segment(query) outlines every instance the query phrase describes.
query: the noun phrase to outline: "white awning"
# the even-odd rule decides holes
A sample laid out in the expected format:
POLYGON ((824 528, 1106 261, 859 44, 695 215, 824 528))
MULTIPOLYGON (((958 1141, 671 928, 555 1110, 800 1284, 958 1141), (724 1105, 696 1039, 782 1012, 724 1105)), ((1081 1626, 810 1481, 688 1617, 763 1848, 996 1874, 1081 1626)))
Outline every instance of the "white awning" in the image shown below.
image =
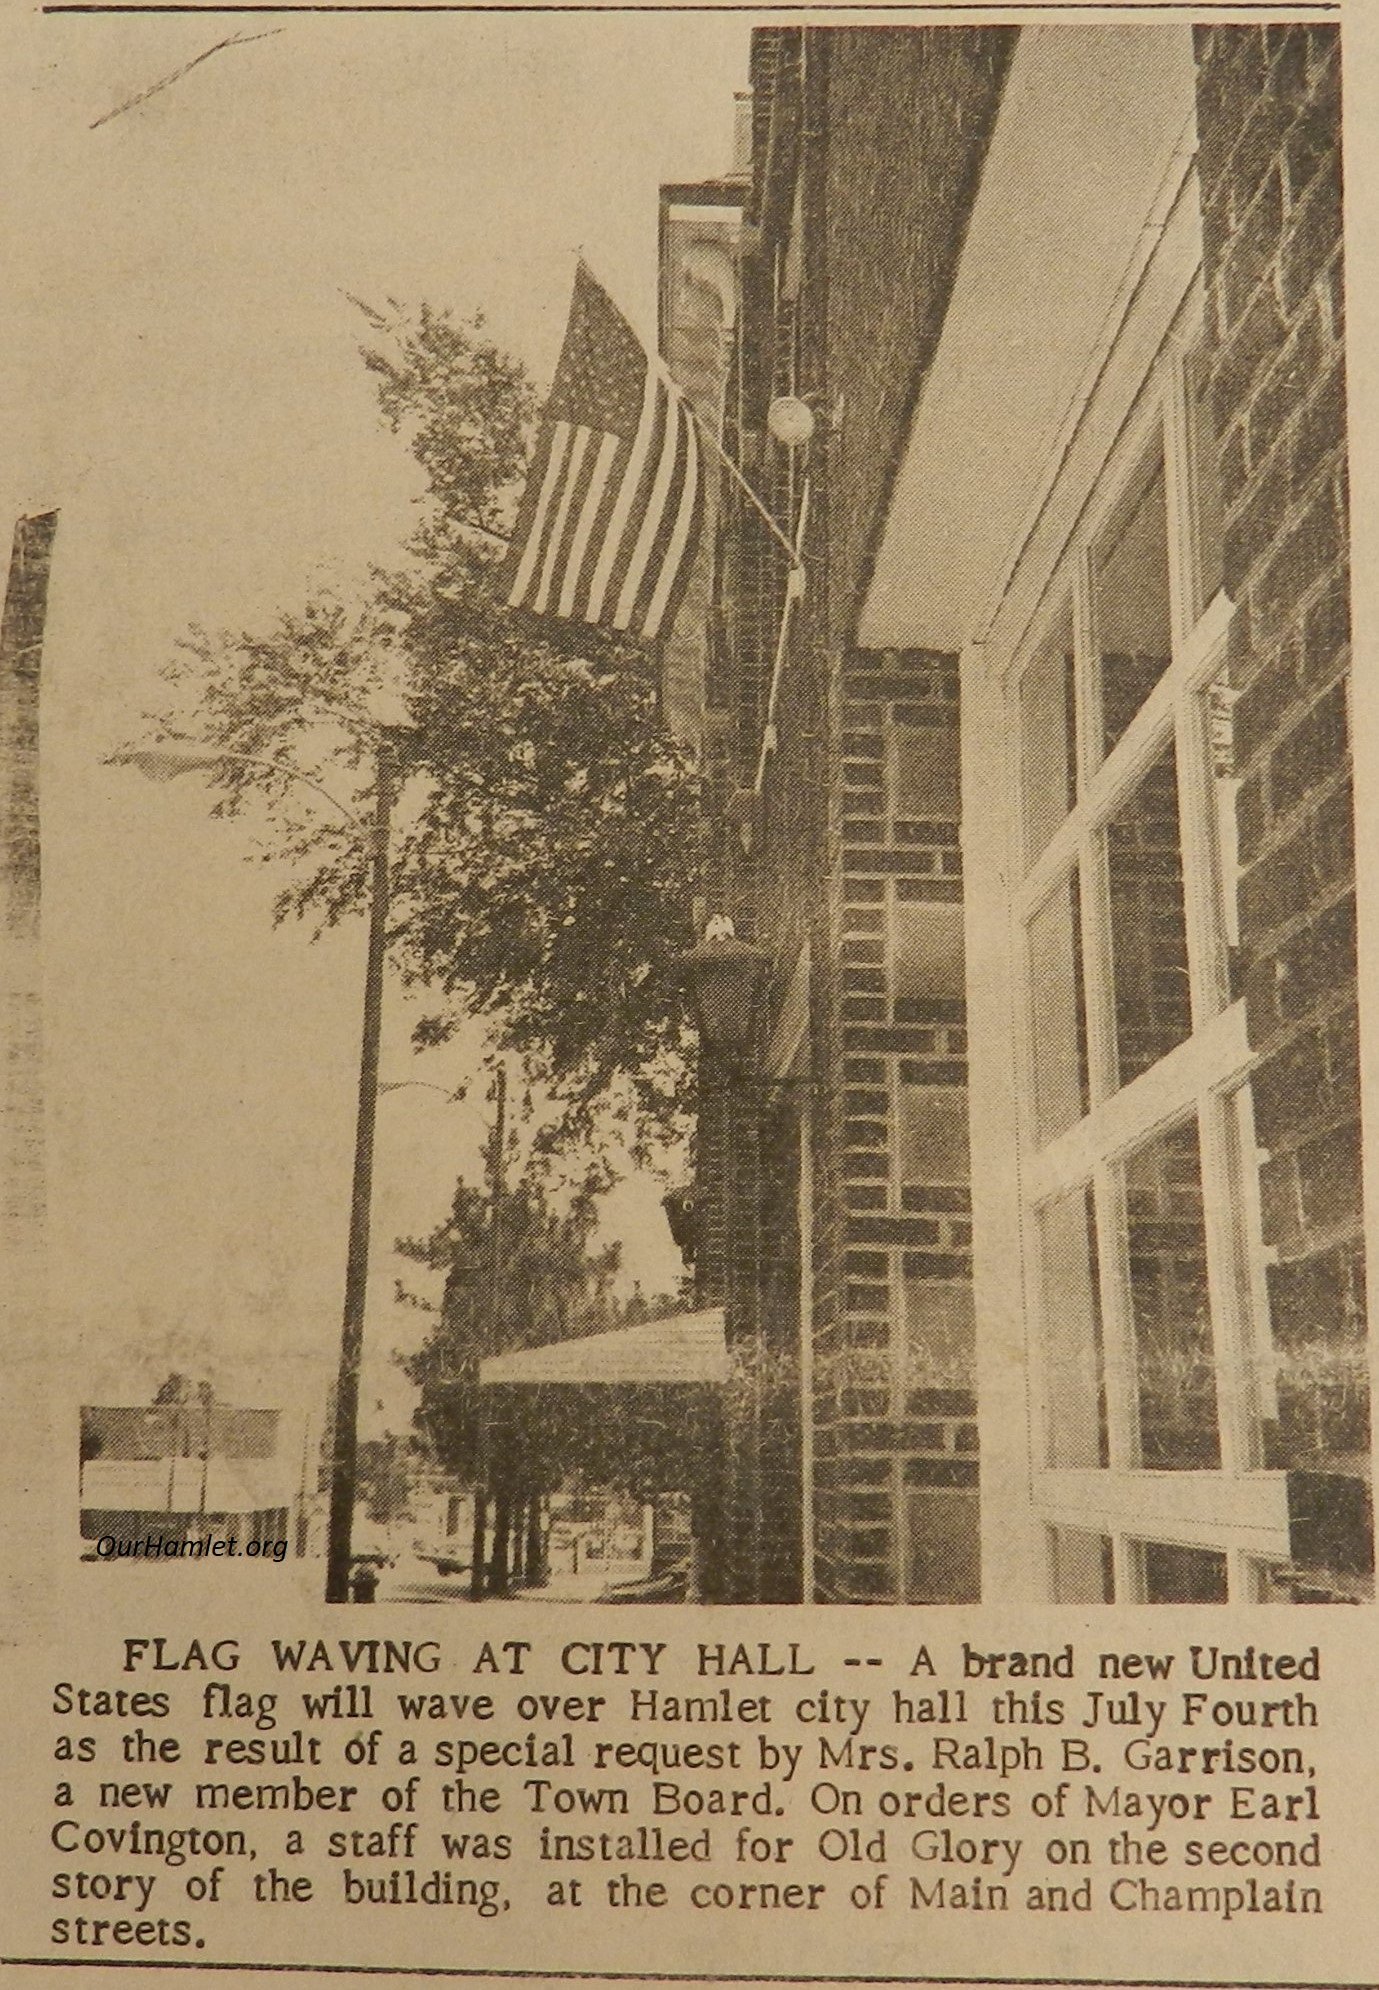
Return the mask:
POLYGON ((635 1326, 490 1357, 480 1364, 480 1381, 483 1386, 550 1384, 581 1385, 701 1385, 726 1383, 728 1370, 723 1308, 716 1308, 639 1323, 635 1326))

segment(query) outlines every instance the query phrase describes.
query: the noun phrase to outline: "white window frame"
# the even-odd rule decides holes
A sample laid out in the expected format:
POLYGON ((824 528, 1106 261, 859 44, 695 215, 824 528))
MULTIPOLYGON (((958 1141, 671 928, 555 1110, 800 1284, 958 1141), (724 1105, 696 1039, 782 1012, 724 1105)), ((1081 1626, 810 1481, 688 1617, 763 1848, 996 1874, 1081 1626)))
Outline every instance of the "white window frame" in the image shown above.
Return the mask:
POLYGON ((1213 793, 1207 693, 1224 669, 1233 606, 1221 592, 1199 611, 1188 366, 1201 327, 1200 287, 1195 281, 1160 343, 1130 413, 1102 459, 1092 489, 1018 639, 991 658, 1003 690, 1008 847, 1017 860, 1009 887, 1023 1290, 1030 1364, 1029 1494, 1047 1550, 1059 1526, 1110 1537, 1117 1602, 1143 1601, 1143 1544, 1153 1540, 1223 1553, 1230 1601, 1257 1600, 1260 1564, 1287 1559, 1288 1533, 1285 1475, 1260 1469, 1259 1419, 1269 1412, 1268 1331, 1248 1077, 1251 1066, 1243 1000, 1232 1001, 1216 797, 1213 793), (1124 1249, 1123 1160, 1148 1140, 1194 1114, 1199 1131, 1220 1466, 1211 1470, 1146 1470, 1139 1462, 1134 1321, 1124 1249), (1117 1087, 1105 828, 1170 742, 1175 749, 1192 1033, 1150 1069, 1117 1087), (1168 523, 1172 661, 1110 752, 1100 759, 1099 688, 1093 581, 1093 549, 1154 445, 1162 437, 1168 523), (1038 1210, 1049 1201, 1090 1186, 1095 1211, 1109 1464, 1105 1467, 1051 1468, 1038 1210), (1041 1144, 1034 1118, 1034 1013, 1028 965, 1030 921, 1077 870, 1091 1108, 1074 1126, 1041 1144), (1064 620, 1070 600, 1073 612, 1078 779, 1075 805, 1026 870, 1020 679, 1064 620))

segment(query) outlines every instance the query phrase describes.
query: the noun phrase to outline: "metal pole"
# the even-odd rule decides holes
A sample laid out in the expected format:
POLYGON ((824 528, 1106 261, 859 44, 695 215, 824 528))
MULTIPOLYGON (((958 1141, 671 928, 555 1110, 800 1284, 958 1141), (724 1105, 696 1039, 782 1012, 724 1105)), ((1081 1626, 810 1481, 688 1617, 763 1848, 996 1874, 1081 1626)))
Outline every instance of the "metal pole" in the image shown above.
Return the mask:
POLYGON ((212 1437, 212 1397, 208 1384, 201 1397, 204 1413, 204 1425, 199 1494, 198 1523, 198 1534, 204 1536, 207 1499, 209 1459, 212 1437))
POLYGON ((396 778, 393 744, 384 732, 379 741, 372 841, 367 951, 354 1166, 340 1352, 335 1402, 325 1601, 347 1602, 352 1554, 352 1523, 355 1495, 359 1380, 368 1274, 373 1159, 389 892, 389 837, 396 778))
MULTIPOLYGON (((490 1192, 488 1289, 488 1353, 498 1352, 500 1306, 502 1282, 501 1211, 504 1189, 507 1078, 506 1065, 499 1063, 494 1085, 494 1119, 489 1148, 489 1188, 490 1192)), ((480 1451, 478 1481, 474 1494, 474 1520, 470 1592, 472 1600, 479 1600, 490 1590, 486 1535, 489 1502, 487 1475, 491 1452, 482 1390, 478 1390, 476 1426, 480 1451)))
POLYGON ((499 1064, 495 1079, 495 1113, 490 1154, 489 1323, 490 1353, 502 1351, 498 1348, 502 1286, 502 1251, 501 1216, 505 1185, 506 1111, 507 1083, 506 1064, 499 1064))

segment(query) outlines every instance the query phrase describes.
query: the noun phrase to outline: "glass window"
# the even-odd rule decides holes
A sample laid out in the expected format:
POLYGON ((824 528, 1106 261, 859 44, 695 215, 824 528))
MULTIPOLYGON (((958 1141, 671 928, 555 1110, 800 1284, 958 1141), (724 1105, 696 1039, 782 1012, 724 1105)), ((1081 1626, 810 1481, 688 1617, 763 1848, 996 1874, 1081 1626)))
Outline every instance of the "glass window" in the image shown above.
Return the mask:
POLYGON ((1227 640, 1218 444, 1205 365, 1173 336, 1139 378, 1139 399, 1094 478, 1063 465, 1068 539, 1029 550, 1024 588, 1011 588, 1011 623, 1038 597, 1052 610, 1003 654, 1006 724, 988 755, 975 732, 969 742, 974 792, 1003 800, 1000 851, 967 878, 976 913, 1012 916, 1019 1088, 1011 1121, 981 1131, 994 1164, 1009 1133, 1028 1144, 1007 1204, 1009 1247, 1024 1259, 1018 1298, 1029 1306, 1031 1515, 1043 1526, 1048 1578, 1058 1601, 1244 1601, 1263 1596, 1293 1550, 1277 1476, 1289 1458, 1278 1434, 1298 1408, 1272 1333, 1264 1239, 1289 1254, 1300 1225, 1297 1169, 1258 1154, 1251 1115, 1250 1056, 1237 967, 1239 850, 1252 833, 1253 788, 1241 783, 1227 640), (1231 1548, 1247 1514, 1258 1577, 1231 1548))
POLYGON ((1208 1294, 1205 1226, 1199 1134, 1195 1116, 1145 1143, 1123 1165, 1125 1240, 1134 1341, 1135 1384, 1140 1464, 1154 1470, 1214 1469, 1220 1466, 1216 1373, 1208 1294))
POLYGON ((965 1282, 906 1277, 903 1286, 905 1317, 905 1387, 909 1390, 960 1392, 967 1398, 975 1386, 975 1318, 972 1286, 965 1282))
POLYGON ((1228 1600, 1226 1556, 1218 1551, 1165 1543, 1144 1542, 1140 1546, 1145 1601, 1149 1603, 1224 1603, 1228 1600))
POLYGON ((1042 1146, 1084 1117, 1089 1108, 1088 1043, 1079 912, 1078 875, 1075 869, 1029 921, 1028 938, 1037 1139, 1042 1146))
POLYGON ((1091 1188, 1085 1187, 1046 1203, 1037 1213, 1042 1281, 1047 1445, 1047 1462, 1051 1468, 1105 1468, 1110 1461, 1096 1226, 1091 1188))
POLYGON ((980 1509, 975 1491, 926 1488, 906 1490, 905 1601, 913 1603, 959 1603, 980 1601, 980 1509))
POLYGON ((1035 862, 1076 801, 1076 774, 1073 622, 1069 606, 1026 670, 1020 682, 1021 756, 1026 868, 1035 862))
POLYGON ((1169 744, 1112 817, 1105 832, 1109 884, 1113 995, 1118 1082, 1125 1086, 1189 1036, 1192 1025, 1182 853, 1180 841, 1175 749, 1169 744))
POLYGON ((1098 656, 1103 754, 1109 754, 1170 664, 1172 643, 1168 550, 1168 523, 1163 448, 1160 442, 1115 511, 1093 555, 1093 598, 1098 656))
POLYGON ((1114 1559, 1111 1539, 1105 1535, 1080 1528, 1056 1527, 1050 1531, 1053 1568, 1053 1600, 1060 1603, 1109 1603, 1115 1600, 1114 1559))

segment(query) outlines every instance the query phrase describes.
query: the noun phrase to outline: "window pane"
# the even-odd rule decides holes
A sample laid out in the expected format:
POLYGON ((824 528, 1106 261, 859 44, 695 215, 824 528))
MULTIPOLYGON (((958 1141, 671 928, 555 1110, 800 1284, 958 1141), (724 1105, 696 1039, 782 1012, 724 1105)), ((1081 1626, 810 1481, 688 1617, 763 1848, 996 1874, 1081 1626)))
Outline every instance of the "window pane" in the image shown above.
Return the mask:
POLYGON ((1093 560, 1095 620, 1099 658, 1103 752, 1108 753, 1124 733, 1170 662, 1171 639, 1166 488, 1161 444, 1129 489, 1096 549, 1093 560))
POLYGON ((1201 352, 1194 354, 1188 369, 1189 412, 1192 425, 1192 446, 1197 551, 1196 610, 1200 614, 1223 586, 1223 509, 1219 465, 1220 461, 1210 390, 1210 372, 1201 352))
POLYGON ((970 1172, 967 1092, 963 1088, 901 1084, 899 1091, 899 1158, 901 1183, 960 1185, 967 1183, 970 1172))
POLYGON ((1038 1212, 1043 1301, 1042 1343, 1044 1352, 1048 1465, 1052 1468, 1104 1468, 1110 1463, 1095 1220, 1091 1189, 1087 1186, 1047 1203, 1038 1212))
POLYGON ((891 920, 892 952, 892 996, 897 999, 919 999, 947 1002, 963 1002, 965 993, 962 909, 958 906, 896 903, 891 920))
POLYGON ((892 816, 904 819, 957 819, 960 803, 959 750, 957 730, 950 725, 898 729, 893 736, 893 775, 892 816))
POLYGON ((1151 1603, 1223 1603, 1227 1601, 1227 1568, 1225 1555, 1215 1551, 1163 1543, 1145 1542, 1141 1547, 1144 1581, 1145 1601, 1151 1603))
POLYGON ((1080 930, 1077 874, 1076 869, 1030 920, 1028 931, 1030 987, 1031 991, 1036 1128, 1041 1146, 1082 1118, 1089 1108, 1087 1029, 1080 930))
POLYGON ((1074 666, 1072 617, 1069 609, 1024 673, 1020 685, 1021 748, 1026 866, 1032 866, 1076 801, 1074 666))
POLYGON ((1083 1529, 1059 1527, 1052 1530, 1053 1582, 1053 1601, 1060 1603, 1109 1603, 1115 1600, 1113 1552, 1111 1538, 1083 1529))
POLYGON ((1272 1605, 1289 1604, 1294 1600, 1291 1592, 1288 1564, 1260 1559, 1249 1562, 1246 1573, 1247 1594, 1239 1600, 1272 1605))
POLYGON ((1125 1162, 1123 1175, 1127 1258, 1133 1327, 1140 1459, 1143 1468, 1163 1470, 1217 1468, 1220 1462, 1215 1365, 1209 1305, 1199 1136, 1195 1117, 1152 1139, 1125 1162))
POLYGON ((1110 898, 1114 1008, 1118 1082, 1124 1086, 1188 1037, 1192 1028, 1175 751, 1171 742, 1108 824, 1106 838, 1110 898))

